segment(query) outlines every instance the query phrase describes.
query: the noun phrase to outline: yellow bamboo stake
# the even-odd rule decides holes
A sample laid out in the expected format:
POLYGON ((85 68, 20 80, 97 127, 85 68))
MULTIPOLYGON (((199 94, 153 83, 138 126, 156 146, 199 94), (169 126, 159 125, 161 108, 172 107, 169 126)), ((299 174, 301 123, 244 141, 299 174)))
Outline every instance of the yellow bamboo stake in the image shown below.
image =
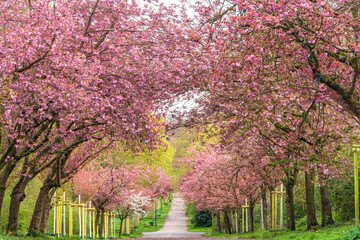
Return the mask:
POLYGON ((274 216, 274 211, 275 213, 274 208, 274 200, 275 202, 274 198, 274 194, 273 191, 271 197, 272 201, 272 205, 271 203, 272 211, 272 228, 273 232, 275 229, 274 225, 275 226, 274 222, 276 220, 274 219, 275 217, 274 216))
POLYGON ((60 214, 60 210, 59 201, 57 198, 56 203, 56 212, 57 210, 56 219, 56 231, 58 238, 60 235, 60 231, 61 231, 59 218, 61 218, 60 214))
POLYGON ((69 237, 72 237, 73 233, 73 214, 72 205, 73 204, 69 203, 69 237))
POLYGON ((92 212, 93 216, 93 221, 92 225, 93 223, 93 228, 92 237, 95 238, 95 230, 96 232, 95 227, 95 210, 92 212))
POLYGON ((105 219, 104 223, 105 227, 104 225, 104 238, 107 239, 108 233, 108 214, 106 213, 104 213, 104 221, 105 219))
POLYGON ((275 195, 274 199, 275 197, 274 208, 274 219, 275 219, 274 223, 275 223, 274 227, 275 229, 273 230, 277 230, 277 194, 275 191, 275 195))
POLYGON ((245 218, 244 214, 245 216, 245 211, 243 207, 242 209, 242 233, 246 232, 245 231, 245 226, 244 221, 245 223, 245 218))
POLYGON ((130 219, 128 216, 126 219, 126 234, 129 235, 130 235, 130 219))
POLYGON ((82 221, 82 227, 81 225, 82 229, 82 236, 80 237, 85 238, 85 204, 81 204, 80 208, 81 206, 82 208, 82 217, 81 215, 82 221))
POLYGON ((354 152, 354 177, 355 203, 355 225, 359 225, 359 193, 358 168, 358 153, 360 150, 360 145, 353 145, 352 151, 354 152))

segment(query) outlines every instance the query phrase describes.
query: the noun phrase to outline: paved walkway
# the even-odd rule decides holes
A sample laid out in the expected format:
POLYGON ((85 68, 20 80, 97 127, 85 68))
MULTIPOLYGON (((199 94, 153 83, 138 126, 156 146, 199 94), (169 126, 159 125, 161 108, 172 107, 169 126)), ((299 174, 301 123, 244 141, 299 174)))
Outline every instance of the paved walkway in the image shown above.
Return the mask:
POLYGON ((185 214, 185 205, 183 201, 179 196, 175 196, 172 202, 168 216, 162 229, 156 232, 144 233, 144 238, 148 239, 167 238, 172 238, 170 239, 176 238, 179 240, 180 238, 187 239, 202 238, 203 233, 195 232, 187 232, 187 218, 185 214))

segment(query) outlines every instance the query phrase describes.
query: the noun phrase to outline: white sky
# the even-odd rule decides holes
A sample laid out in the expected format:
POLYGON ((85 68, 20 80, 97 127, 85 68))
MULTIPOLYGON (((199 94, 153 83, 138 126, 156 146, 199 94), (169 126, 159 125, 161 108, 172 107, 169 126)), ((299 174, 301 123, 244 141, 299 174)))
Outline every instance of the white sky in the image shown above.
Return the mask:
MULTIPOLYGON (((176 4, 181 5, 181 0, 158 0, 159 3, 163 3, 167 6, 170 6, 172 4, 176 4)), ((186 0, 189 2, 193 4, 197 1, 200 1, 198 0, 186 0)), ((188 13, 189 16, 193 16, 194 14, 192 10, 191 9, 188 13)), ((141 3, 144 0, 136 0, 141 3)))

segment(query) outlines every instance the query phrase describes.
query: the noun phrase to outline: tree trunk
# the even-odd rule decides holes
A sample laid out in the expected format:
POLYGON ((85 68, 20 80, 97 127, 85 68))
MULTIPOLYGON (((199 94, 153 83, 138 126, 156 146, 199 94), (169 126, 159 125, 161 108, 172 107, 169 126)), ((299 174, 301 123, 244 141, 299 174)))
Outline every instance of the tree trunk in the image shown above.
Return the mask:
POLYGON ((219 211, 216 215, 217 223, 217 231, 220 232, 221 232, 221 216, 219 211))
POLYGON ((1 171, 0 174, 0 215, 1 217, 2 206, 5 195, 6 189, 6 185, 10 175, 14 168, 15 168, 16 164, 11 161, 9 161, 1 171))
POLYGON ((326 179, 326 183, 324 185, 320 184, 320 190, 321 202, 322 220, 322 225, 323 227, 329 225, 331 225, 335 223, 332 217, 332 211, 330 199, 330 194, 328 184, 326 179))
POLYGON ((56 190, 56 187, 51 189, 49 194, 48 195, 45 199, 43 208, 42 213, 40 225, 40 232, 44 234, 46 234, 47 226, 48 221, 51 208, 51 201, 52 197, 54 194, 56 190))
POLYGON ((229 216, 227 211, 224 211, 224 217, 225 229, 227 234, 231 234, 232 233, 231 228, 230 222, 229 220, 229 216))
POLYGON ((40 223, 42 214, 44 207, 46 201, 49 196, 49 193, 52 188, 56 187, 56 185, 55 181, 46 181, 40 189, 34 209, 29 228, 29 232, 32 231, 39 231, 40 229, 40 223))
POLYGON ((241 231, 241 210, 237 209, 236 212, 237 210, 237 226, 238 232, 236 233, 240 233, 241 231))
POLYGON ((314 182, 315 172, 312 168, 308 174, 305 170, 305 185, 306 201, 306 205, 307 225, 307 230, 309 230, 313 228, 314 227, 318 226, 318 223, 316 217, 315 205, 314 192, 314 182))
POLYGON ((294 203, 294 194, 293 189, 295 184, 298 171, 297 169, 293 169, 293 173, 287 172, 286 173, 286 181, 285 179, 284 184, 286 191, 286 214, 287 218, 286 225, 287 228, 292 231, 295 230, 295 222, 294 203))
POLYGON ((262 219, 263 226, 263 230, 267 230, 268 226, 267 225, 267 203, 266 194, 266 190, 265 188, 261 188, 261 196, 263 212, 262 219))
POLYGON ((232 210, 234 211, 231 211, 231 216, 232 228, 232 232, 235 233, 236 233, 236 227, 237 229, 236 222, 237 224, 236 214, 236 210, 232 210))
POLYGON ((252 199, 249 203, 249 223, 250 221, 249 227, 249 231, 252 232, 254 231, 254 209, 255 205, 253 200, 252 199))
POLYGON ((98 235, 99 231, 99 223, 101 214, 101 210, 97 208, 96 209, 96 214, 95 223, 95 227, 94 231, 97 237, 98 237, 99 233, 98 235))
POLYGON ((120 223, 119 237, 121 237, 123 233, 122 230, 123 226, 124 218, 121 218, 120 223))
POLYGON ((273 213, 272 212, 272 192, 274 191, 274 187, 269 186, 268 189, 270 194, 269 197, 269 207, 270 205, 269 209, 270 221, 270 225, 271 227, 273 223, 272 221, 272 217, 271 217, 273 213))
POLYGON ((26 195, 25 194, 25 189, 31 178, 27 176, 26 177, 22 175, 13 189, 11 194, 11 198, 9 212, 8 224, 7 233, 12 235, 16 235, 17 231, 18 223, 18 219, 21 202, 25 199, 26 195))

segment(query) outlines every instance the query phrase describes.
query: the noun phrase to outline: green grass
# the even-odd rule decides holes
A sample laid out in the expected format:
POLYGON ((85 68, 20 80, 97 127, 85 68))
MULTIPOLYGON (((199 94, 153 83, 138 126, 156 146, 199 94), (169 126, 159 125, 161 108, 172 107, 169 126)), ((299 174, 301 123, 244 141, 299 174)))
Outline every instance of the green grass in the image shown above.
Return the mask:
POLYGON ((205 228, 201 227, 196 227, 193 223, 192 225, 191 220, 187 220, 187 225, 189 233, 190 232, 208 232, 212 231, 212 227, 205 228))
MULTIPOLYGON (((269 232, 271 231, 258 230, 253 233, 239 234, 230 234, 232 235, 222 233, 218 233, 210 232, 205 234, 205 236, 213 238, 219 238, 242 239, 263 239, 286 240, 290 239, 295 240, 341 240, 345 236, 349 234, 350 230, 354 228, 354 225, 346 224, 336 225, 315 230, 307 231, 302 230, 292 231, 285 230, 283 231, 269 232)), ((351 240, 354 238, 350 238, 351 240)))

